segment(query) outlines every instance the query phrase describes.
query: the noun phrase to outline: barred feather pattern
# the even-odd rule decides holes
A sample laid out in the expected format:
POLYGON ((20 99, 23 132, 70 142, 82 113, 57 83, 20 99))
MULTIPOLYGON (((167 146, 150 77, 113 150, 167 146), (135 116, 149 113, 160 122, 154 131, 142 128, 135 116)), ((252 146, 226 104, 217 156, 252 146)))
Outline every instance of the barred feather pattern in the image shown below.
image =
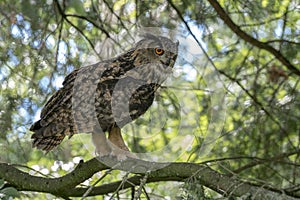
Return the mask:
POLYGON ((66 136, 71 137, 75 134, 79 133, 108 132, 114 127, 121 128, 128 123, 136 119, 146 112, 151 105, 154 99, 155 93, 160 86, 171 73, 177 57, 178 42, 172 42, 169 38, 147 34, 144 38, 128 51, 115 58, 77 69, 68 75, 63 82, 63 87, 56 92, 47 102, 43 108, 41 114, 40 119, 31 126, 30 130, 34 132, 32 136, 33 142, 33 146, 48 152, 61 143, 66 136), (155 52, 155 48, 159 48, 164 50, 164 55, 158 55, 155 52))

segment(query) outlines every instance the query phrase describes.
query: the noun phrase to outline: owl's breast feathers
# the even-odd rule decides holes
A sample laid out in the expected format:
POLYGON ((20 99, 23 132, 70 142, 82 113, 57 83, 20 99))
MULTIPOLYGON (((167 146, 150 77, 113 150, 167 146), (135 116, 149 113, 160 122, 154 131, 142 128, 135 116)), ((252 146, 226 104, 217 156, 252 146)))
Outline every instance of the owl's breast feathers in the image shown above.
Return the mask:
POLYGON ((145 113, 152 103, 154 98, 154 92, 160 86, 156 84, 147 84, 141 77, 133 78, 130 74, 126 75, 126 73, 134 68, 134 58, 129 55, 130 51, 128 54, 114 60, 109 60, 75 70, 66 77, 63 83, 63 87, 56 92, 48 101, 42 110, 41 115, 41 119, 33 124, 30 129, 34 133, 32 136, 33 142, 33 146, 48 152, 61 143, 65 136, 71 137, 74 134, 82 132, 94 132, 94 126, 99 123, 102 131, 109 131, 113 126, 117 126, 121 127, 145 113))

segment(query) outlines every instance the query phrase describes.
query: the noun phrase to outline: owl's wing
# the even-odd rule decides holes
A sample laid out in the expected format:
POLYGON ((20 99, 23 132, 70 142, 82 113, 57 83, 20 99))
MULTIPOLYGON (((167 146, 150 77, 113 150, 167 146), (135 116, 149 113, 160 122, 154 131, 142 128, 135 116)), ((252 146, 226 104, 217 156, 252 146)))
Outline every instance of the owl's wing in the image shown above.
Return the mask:
MULTIPOLYGON (((74 122, 72 107, 74 106, 74 102, 72 102, 72 99, 75 95, 76 99, 75 104, 76 106, 76 100, 78 105, 83 102, 87 99, 92 96, 99 81, 101 76, 107 68, 109 64, 105 62, 101 62, 94 65, 84 67, 76 70, 69 74, 65 79, 63 83, 63 87, 56 92, 47 102, 42 110, 41 115, 41 119, 33 124, 29 129, 35 133, 32 136, 33 142, 33 146, 43 150, 48 151, 52 150, 55 146, 59 145, 66 135, 71 136, 78 132, 74 122)), ((87 123, 83 123, 87 131, 93 124, 89 124, 87 118, 87 123)))
POLYGON ((44 106, 41 113, 41 119, 45 118, 55 110, 59 107, 60 107, 68 101, 72 96, 74 82, 76 79, 78 73, 82 73, 80 72, 83 71, 84 68, 80 68, 75 70, 68 75, 66 77, 63 82, 63 87, 61 88, 53 94, 44 106))

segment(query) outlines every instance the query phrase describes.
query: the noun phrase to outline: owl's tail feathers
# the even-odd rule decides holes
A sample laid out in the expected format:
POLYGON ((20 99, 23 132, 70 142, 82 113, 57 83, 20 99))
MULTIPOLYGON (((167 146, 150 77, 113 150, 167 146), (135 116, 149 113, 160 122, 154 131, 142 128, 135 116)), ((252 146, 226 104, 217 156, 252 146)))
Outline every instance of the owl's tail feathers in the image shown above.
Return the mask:
POLYGON ((55 147, 59 145, 62 141, 66 135, 64 134, 64 130, 58 131, 60 130, 57 126, 56 124, 50 124, 44 127, 41 126, 40 121, 36 121, 30 128, 30 131, 33 131, 34 133, 31 137, 33 140, 32 146, 42 150, 46 151, 47 153, 55 147))

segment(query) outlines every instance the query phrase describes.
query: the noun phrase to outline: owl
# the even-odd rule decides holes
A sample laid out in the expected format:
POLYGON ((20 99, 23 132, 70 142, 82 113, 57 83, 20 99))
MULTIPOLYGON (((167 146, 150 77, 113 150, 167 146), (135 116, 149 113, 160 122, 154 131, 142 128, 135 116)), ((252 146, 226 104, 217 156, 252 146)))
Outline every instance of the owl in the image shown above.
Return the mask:
POLYGON ((129 150, 124 141, 121 132, 122 127, 144 114, 153 102, 156 91, 171 73, 177 57, 179 43, 162 36, 157 36, 150 34, 145 34, 142 39, 126 52, 114 58, 99 62, 95 64, 77 69, 67 75, 63 83, 63 87, 54 93, 53 95, 43 107, 39 120, 30 127, 30 131, 34 132, 32 136, 34 147, 48 152, 61 143, 66 136, 71 137, 75 134, 80 133, 91 133, 93 142, 96 147, 96 152, 100 155, 104 155, 111 154, 116 155, 129 150))

